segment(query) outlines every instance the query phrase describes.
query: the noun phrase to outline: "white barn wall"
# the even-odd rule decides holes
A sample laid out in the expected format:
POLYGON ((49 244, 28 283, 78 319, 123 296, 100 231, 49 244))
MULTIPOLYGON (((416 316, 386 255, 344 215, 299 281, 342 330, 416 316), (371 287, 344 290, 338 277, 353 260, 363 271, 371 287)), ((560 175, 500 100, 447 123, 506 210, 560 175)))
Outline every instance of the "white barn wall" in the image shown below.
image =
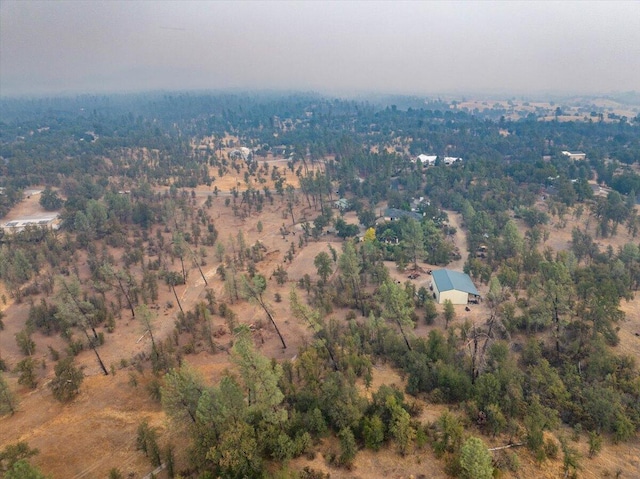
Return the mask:
POLYGON ((456 290, 450 290, 442 292, 438 290, 436 282, 432 280, 431 283, 437 304, 443 304, 446 299, 448 299, 455 305, 466 305, 468 302, 468 293, 462 291, 456 290))
POLYGON ((445 291, 439 294, 438 304, 442 304, 445 300, 449 299, 454 305, 464 305, 468 303, 468 293, 462 291, 456 290, 448 290, 450 291, 445 291))

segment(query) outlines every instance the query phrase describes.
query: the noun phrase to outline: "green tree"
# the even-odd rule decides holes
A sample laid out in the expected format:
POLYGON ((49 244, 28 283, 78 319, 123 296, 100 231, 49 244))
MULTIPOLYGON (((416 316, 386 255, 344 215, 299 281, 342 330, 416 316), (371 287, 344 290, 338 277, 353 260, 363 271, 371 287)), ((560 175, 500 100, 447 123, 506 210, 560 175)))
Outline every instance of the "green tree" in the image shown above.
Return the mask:
POLYGON ((12 468, 14 464, 21 460, 25 460, 40 453, 38 449, 30 447, 27 442, 21 441, 14 444, 8 444, 0 453, 0 473, 8 470, 12 468))
POLYGON ((79 394, 81 385, 84 378, 84 374, 81 369, 74 364, 74 358, 70 356, 59 361, 54 367, 55 377, 49 384, 49 387, 52 391, 54 398, 62 402, 67 402, 73 399, 79 394))
POLYGON ((338 365, 334 355, 333 346, 331 339, 331 335, 326 333, 326 326, 319 312, 308 307, 300 302, 294 286, 290 291, 290 300, 291 310, 293 314, 297 319, 305 321, 313 331, 317 338, 317 343, 326 350, 330 358, 334 370, 339 370, 338 365))
POLYGON ((344 244, 344 250, 338 259, 338 263, 341 273, 342 281, 347 290, 347 294, 354 298, 356 308, 360 308, 364 316, 364 304, 363 306, 361 299, 361 280, 360 278, 361 268, 359 264, 354 244, 350 240, 344 244))
POLYGON ((175 425, 179 426, 187 424, 196 424, 196 413, 198 408, 198 404, 205 389, 203 380, 197 371, 185 364, 183 364, 180 368, 172 369, 164 376, 164 383, 161 389, 161 400, 164 409, 175 425))
POLYGON ((17 406, 17 398, 10 389, 1 371, 0 374, 0 416, 4 415, 8 413, 14 414, 16 410, 17 406))
POLYGON ((135 311, 133 303, 137 285, 132 275, 127 271, 116 271, 110 263, 105 262, 100 268, 99 271, 101 277, 106 283, 112 286, 117 286, 120 291, 124 296, 127 301, 128 306, 132 313, 132 317, 135 317, 135 311))
POLYGON ((97 350, 97 346, 100 341, 99 336, 95 329, 97 312, 93 303, 81 299, 80 294, 80 286, 77 278, 69 284, 65 280, 61 278, 59 282, 63 286, 58 295, 58 309, 55 316, 64 324, 77 325, 85 335, 89 345, 93 351, 104 374, 108 376, 108 372, 97 350), (89 336, 88 329, 92 329, 93 339, 89 336))
POLYGON ((4 475, 4 479, 47 479, 47 477, 40 472, 39 469, 31 465, 27 460, 21 459, 12 465, 12 467, 7 470, 4 475))
POLYGON ((375 212, 370 209, 362 208, 357 214, 358 219, 361 225, 362 225, 366 228, 370 228, 375 226, 376 216, 375 212))
POLYGON ((402 246, 408 257, 413 263, 415 268, 417 268, 418 259, 422 259, 424 255, 424 234, 420 223, 416 220, 410 217, 407 222, 403 225, 402 234, 402 246))
POLYGON ((284 269, 282 265, 278 265, 273 273, 274 278, 275 277, 277 284, 282 285, 286 283, 288 279, 288 272, 284 269))
POLYGON ((589 457, 592 458, 598 455, 602 448, 603 441, 601 436, 595 431, 590 431, 588 435, 589 453, 589 457))
POLYGON ((337 434, 340 441, 340 455, 338 461, 340 464, 346 467, 351 467, 357 453, 357 444, 353 432, 351 428, 345 427, 337 434))
POLYGON ((137 432, 136 445, 138 450, 140 450, 149 458, 152 465, 158 467, 161 463, 160 449, 157 442, 157 432, 156 428, 149 426, 148 421, 145 419, 139 426, 137 432))
POLYGON ((31 336, 31 329, 26 328, 15 334, 15 336, 17 345, 25 356, 30 356, 34 354, 36 349, 36 345, 31 336))
POLYGON ((319 275, 325 284, 327 279, 332 273, 332 262, 330 257, 328 253, 322 251, 315 256, 314 260, 314 264, 317 270, 318 275, 319 275))
POLYGON ((545 261, 540 264, 540 273, 531 283, 529 290, 530 297, 535 299, 534 314, 538 314, 545 321, 551 321, 554 326, 554 339, 557 359, 560 359, 561 349, 561 342, 566 321, 565 315, 570 312, 574 291, 574 285, 569 267, 564 261, 545 261))
POLYGON ((232 358, 235 364, 239 367, 241 376, 247 392, 247 398, 250 411, 261 416, 267 422, 273 424, 283 424, 287 418, 287 412, 282 405, 284 396, 278 384, 283 373, 280 364, 274 364, 267 358, 256 351, 247 329, 241 331, 233 347, 232 358))
POLYGON ((443 304, 444 309, 443 312, 444 317, 445 321, 445 329, 448 329, 449 323, 455 319, 455 309, 453 304, 450 299, 446 299, 443 304))
POLYGON ((514 221, 510 220, 509 219, 503 228, 502 232, 503 240, 500 246, 500 255, 502 259, 515 257, 521 254, 524 244, 524 240, 520 234, 514 221))
POLYGON ((124 479, 124 477, 121 471, 117 468, 112 468, 111 470, 110 468, 108 479, 124 479))
POLYGON ((134 309, 137 313, 137 318, 141 324, 143 333, 149 333, 150 338, 152 342, 152 348, 153 352, 157 352, 157 349, 153 333, 155 329, 155 316, 153 312, 149 309, 147 305, 141 304, 134 309))
POLYGON ((446 452, 451 453, 457 452, 462 442, 464 429, 459 419, 449 412, 445 412, 436 420, 436 438, 434 442, 434 449, 437 455, 440 456, 446 452))
POLYGON ((19 375, 18 383, 32 389, 36 388, 38 381, 38 376, 36 372, 36 361, 31 357, 29 357, 24 359, 17 363, 15 370, 19 375))
POLYGON ((384 441, 384 425, 381 418, 377 415, 373 415, 365 418, 363 424, 363 434, 366 447, 375 451, 378 451, 381 447, 384 441))
POLYGON ((52 190, 50 186, 47 186, 42 192, 39 200, 39 204, 47 211, 53 211, 57 210, 61 208, 63 203, 59 196, 57 192, 52 190))
POLYGON ((557 411, 542 406, 539 398, 536 394, 532 395, 523 423, 524 422, 526 432, 526 441, 527 447, 535 453, 537 457, 544 458, 544 453, 543 449, 544 441, 544 436, 543 431, 547 429, 551 429, 557 426, 559 422, 557 411))
POLYGON ((337 237, 338 236, 341 238, 345 239, 349 237, 353 237, 357 235, 359 231, 358 226, 354 224, 348 223, 347 224, 343 218, 338 218, 335 223, 337 237))
POLYGON ((186 284, 187 279, 187 275, 184 264, 184 256, 186 252, 187 248, 183 235, 179 232, 174 232, 172 240, 173 250, 173 254, 180 259, 182 273, 184 284, 186 284))
POLYGON ((357 427, 363 415, 364 409, 366 406, 366 400, 360 396, 353 377, 342 373, 341 371, 335 371, 327 375, 324 381, 321 385, 320 402, 320 406, 331 427, 339 431, 345 428, 353 428, 357 427))
POLYGON ((287 347, 283 337, 274 319, 272 310, 264 298, 263 294, 266 289, 266 278, 260 274, 255 274, 252 279, 245 276, 242 277, 242 293, 244 297, 257 303, 263 310, 274 327, 284 349, 287 347))
POLYGON ((496 404, 490 404, 486 407, 487 427, 488 429, 494 437, 504 431, 507 425, 507 420, 500 409, 496 404))
POLYGON ((196 412, 196 421, 191 429, 193 440, 193 464, 200 468, 210 467, 210 462, 207 458, 212 447, 216 446, 225 430, 240 423, 245 423, 247 419, 247 405, 242 386, 237 381, 235 377, 224 376, 217 387, 204 389, 198 401, 196 412))
POLYGON ((170 479, 173 479, 175 476, 175 460, 174 447, 172 444, 168 444, 164 450, 163 453, 165 460, 164 462, 166 466, 167 474, 170 479))
POLYGON ((156 315, 147 305, 142 304, 135 307, 136 316, 142 327, 143 334, 149 333, 152 345, 151 357, 153 369, 155 373, 162 371, 167 371, 171 366, 171 359, 161 346, 160 348, 155 341, 154 333, 155 329, 156 315))
POLYGON ((393 281, 388 280, 383 283, 379 289, 379 295, 384 306, 383 317, 388 320, 393 320, 398 326, 408 349, 412 350, 407 334, 407 330, 412 330, 415 326, 412 316, 413 308, 412 303, 405 290, 393 281))
POLYGON ((560 438, 561 447, 563 454, 563 465, 565 473, 565 477, 569 477, 569 474, 572 473, 571 477, 575 477, 577 470, 580 469, 579 458, 580 460, 580 455, 577 450, 571 447, 565 437, 560 438))
POLYGON ((216 244, 215 251, 215 256, 219 263, 224 259, 225 252, 225 248, 224 244, 220 241, 219 240, 216 244))
POLYGON ((216 445, 212 447, 206 457, 215 463, 220 471, 220 477, 233 479, 256 478, 262 477, 262 460, 254 428, 250 425, 244 422, 238 422, 224 431, 216 445))
POLYGON ((429 325, 433 324, 438 315, 435 303, 431 297, 428 297, 425 303, 425 322, 429 325))
POLYGON ((461 448, 460 455, 460 464, 462 471, 462 476, 467 479, 491 479, 493 475, 492 457, 485 444, 481 439, 475 437, 471 437, 464 442, 461 448))
POLYGON ((391 413, 391 419, 389 427, 389 432, 398 445, 398 450, 403 456, 406 455, 411 445, 416 437, 416 429, 411 425, 410 414, 399 404, 393 395, 388 396, 386 405, 391 413))

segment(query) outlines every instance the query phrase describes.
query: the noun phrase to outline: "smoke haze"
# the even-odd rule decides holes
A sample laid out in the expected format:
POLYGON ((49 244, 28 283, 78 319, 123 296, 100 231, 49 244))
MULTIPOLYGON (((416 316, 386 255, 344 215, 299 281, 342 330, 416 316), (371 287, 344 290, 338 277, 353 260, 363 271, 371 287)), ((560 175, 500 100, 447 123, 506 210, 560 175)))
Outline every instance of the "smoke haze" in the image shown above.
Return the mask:
POLYGON ((459 2, 211 2, 25 1, 3 0, 0 4, 0 96, 64 93, 209 89, 291 89, 338 93, 376 92, 422 94, 467 92, 550 93, 592 93, 640 89, 640 2, 459 2))

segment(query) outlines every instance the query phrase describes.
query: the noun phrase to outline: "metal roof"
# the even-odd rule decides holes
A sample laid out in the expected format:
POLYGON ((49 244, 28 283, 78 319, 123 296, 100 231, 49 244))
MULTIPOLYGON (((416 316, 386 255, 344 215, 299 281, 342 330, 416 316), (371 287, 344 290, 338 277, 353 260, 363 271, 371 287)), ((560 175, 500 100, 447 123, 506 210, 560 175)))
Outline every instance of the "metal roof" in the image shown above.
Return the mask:
POLYGON ((473 283, 471 279, 467 274, 446 269, 432 271, 432 276, 437 288, 440 292, 453 290, 457 290, 478 296, 480 295, 473 283))
POLYGON ((418 213, 410 211, 402 210, 395 208, 386 208, 384 214, 385 217, 396 218, 401 218, 407 216, 416 220, 417 221, 421 221, 423 216, 418 213))

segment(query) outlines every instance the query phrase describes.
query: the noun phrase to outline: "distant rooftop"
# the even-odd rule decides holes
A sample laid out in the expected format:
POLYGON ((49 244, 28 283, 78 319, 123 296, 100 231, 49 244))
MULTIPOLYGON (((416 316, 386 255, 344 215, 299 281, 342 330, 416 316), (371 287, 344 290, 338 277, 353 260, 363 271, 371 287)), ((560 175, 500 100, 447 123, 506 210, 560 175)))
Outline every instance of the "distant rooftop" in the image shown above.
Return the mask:
POLYGON ((564 150, 566 151, 562 151, 562 154, 566 156, 573 157, 586 157, 586 153, 579 151, 572 151, 564 150))
POLYGON ((418 221, 422 221, 422 216, 418 213, 410 211, 402 210, 394 208, 387 208, 384 212, 384 216, 393 219, 398 219, 407 216, 414 219, 418 221))
POLYGON ((421 154, 417 157, 417 160, 419 160, 424 164, 433 164, 437 161, 437 156, 433 155, 429 155, 421 154))

